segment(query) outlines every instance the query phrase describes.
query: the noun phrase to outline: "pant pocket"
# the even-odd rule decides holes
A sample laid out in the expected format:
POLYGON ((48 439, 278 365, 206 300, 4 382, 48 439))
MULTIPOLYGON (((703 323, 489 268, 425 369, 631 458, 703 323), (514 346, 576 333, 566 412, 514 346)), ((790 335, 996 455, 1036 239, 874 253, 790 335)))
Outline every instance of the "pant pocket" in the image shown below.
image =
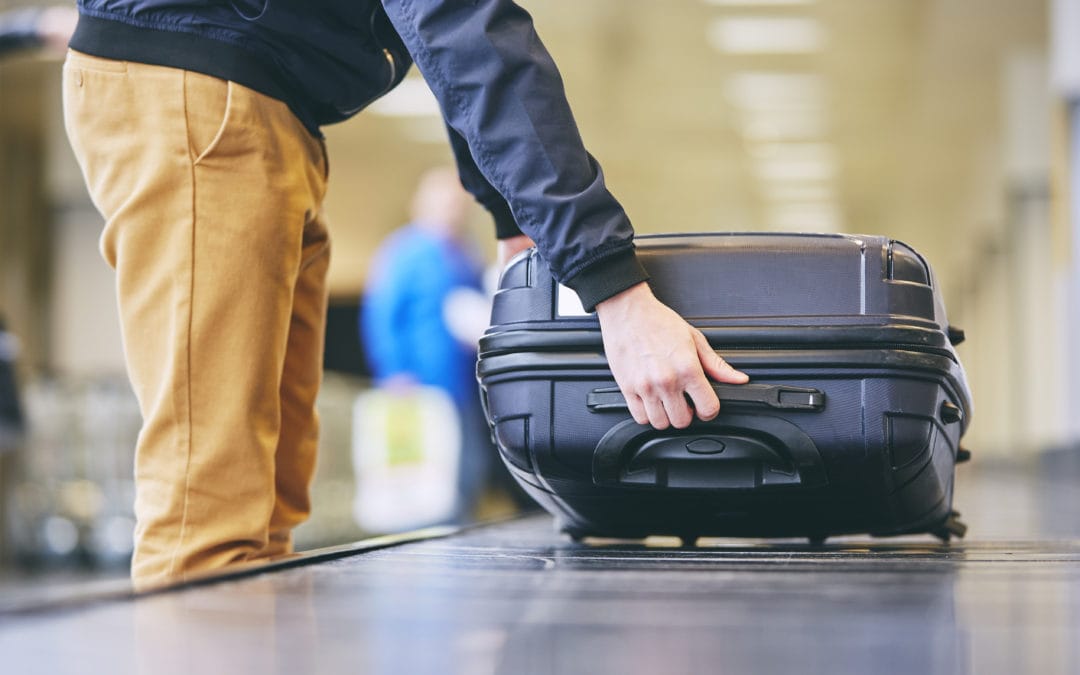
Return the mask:
POLYGON ((190 154, 195 164, 199 164, 209 157, 220 147, 227 132, 232 115, 235 87, 231 82, 187 70, 184 74, 184 105, 190 154))

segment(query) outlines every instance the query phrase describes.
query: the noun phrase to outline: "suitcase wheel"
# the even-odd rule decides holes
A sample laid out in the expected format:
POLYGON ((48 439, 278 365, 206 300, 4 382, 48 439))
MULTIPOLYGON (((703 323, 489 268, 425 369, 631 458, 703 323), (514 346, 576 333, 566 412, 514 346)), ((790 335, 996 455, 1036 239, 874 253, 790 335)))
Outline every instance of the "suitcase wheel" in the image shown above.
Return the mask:
POLYGON ((556 523, 556 530, 570 539, 573 543, 582 543, 585 538, 590 535, 587 531, 573 526, 556 523))
POLYGON ((951 511, 948 517, 935 529, 931 530, 931 534, 937 537, 947 544, 953 536, 960 538, 964 537, 968 528, 959 518, 961 514, 956 511, 951 511))

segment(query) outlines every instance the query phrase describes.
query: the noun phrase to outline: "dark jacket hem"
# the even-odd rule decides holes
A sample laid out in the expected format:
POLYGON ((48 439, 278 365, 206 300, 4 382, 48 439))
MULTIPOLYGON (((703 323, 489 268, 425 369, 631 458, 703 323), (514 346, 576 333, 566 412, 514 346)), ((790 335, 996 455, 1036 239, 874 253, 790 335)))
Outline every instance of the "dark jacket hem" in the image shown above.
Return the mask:
POLYGON ((291 101, 286 88, 277 81, 258 56, 237 45, 192 33, 142 27, 82 14, 70 42, 71 49, 97 57, 169 67, 192 71, 235 82, 265 95, 284 102, 313 136, 321 138, 321 133, 315 121, 306 119, 302 107, 291 101))

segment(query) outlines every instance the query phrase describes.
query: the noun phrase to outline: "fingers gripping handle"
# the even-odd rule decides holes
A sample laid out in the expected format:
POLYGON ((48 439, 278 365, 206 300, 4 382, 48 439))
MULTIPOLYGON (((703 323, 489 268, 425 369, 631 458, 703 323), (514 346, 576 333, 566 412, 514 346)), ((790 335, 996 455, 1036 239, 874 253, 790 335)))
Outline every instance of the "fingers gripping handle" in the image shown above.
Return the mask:
MULTIPOLYGON (((817 389, 784 385, 752 384, 733 385, 729 384, 713 384, 713 389, 722 403, 758 404, 781 410, 794 410, 821 411, 825 404, 825 393, 817 389)), ((627 404, 620 390, 616 387, 594 389, 587 396, 587 406, 591 411, 596 412, 627 409, 627 404)))

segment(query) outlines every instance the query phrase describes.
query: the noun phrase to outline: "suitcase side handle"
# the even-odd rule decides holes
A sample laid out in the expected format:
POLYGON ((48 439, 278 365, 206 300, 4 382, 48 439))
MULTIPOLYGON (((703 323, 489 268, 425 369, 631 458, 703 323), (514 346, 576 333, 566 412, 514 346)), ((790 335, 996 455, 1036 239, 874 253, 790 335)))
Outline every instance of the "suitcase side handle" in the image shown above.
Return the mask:
POLYGON ((662 431, 628 420, 616 424, 598 443, 593 454, 592 472, 594 485, 643 489, 688 490, 806 488, 828 485, 828 481, 820 452, 811 438, 795 424, 778 417, 750 414, 726 414, 709 422, 694 422, 686 429, 669 429, 662 431))
MULTIPOLYGON (((796 410, 819 411, 824 408, 826 396, 822 390, 784 385, 758 384, 749 384, 735 385, 713 383, 713 388, 721 403, 758 404, 781 410, 796 410)), ((586 403, 589 410, 593 412, 599 412, 628 409, 625 399, 618 387, 597 388, 588 394, 586 403)))

